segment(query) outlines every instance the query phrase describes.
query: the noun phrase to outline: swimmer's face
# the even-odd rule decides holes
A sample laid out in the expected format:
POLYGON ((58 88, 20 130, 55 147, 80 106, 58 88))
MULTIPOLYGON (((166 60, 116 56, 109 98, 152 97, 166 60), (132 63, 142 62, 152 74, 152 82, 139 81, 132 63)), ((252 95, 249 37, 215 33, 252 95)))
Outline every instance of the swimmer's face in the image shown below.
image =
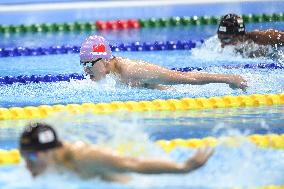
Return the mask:
POLYGON ((33 177, 35 177, 39 175, 44 172, 47 167, 46 159, 45 157, 45 153, 35 152, 29 152, 21 151, 21 154, 22 156, 25 160, 27 169, 29 170, 33 177))
POLYGON ((102 79, 106 76, 108 72, 107 67, 108 61, 103 59, 100 60, 96 62, 92 65, 84 66, 84 70, 87 75, 90 75, 90 79, 94 81, 98 81, 102 79))
POLYGON ((235 45, 239 43, 240 41, 240 36, 229 34, 218 34, 218 39, 220 40, 221 44, 221 46, 222 48, 228 45, 235 45))

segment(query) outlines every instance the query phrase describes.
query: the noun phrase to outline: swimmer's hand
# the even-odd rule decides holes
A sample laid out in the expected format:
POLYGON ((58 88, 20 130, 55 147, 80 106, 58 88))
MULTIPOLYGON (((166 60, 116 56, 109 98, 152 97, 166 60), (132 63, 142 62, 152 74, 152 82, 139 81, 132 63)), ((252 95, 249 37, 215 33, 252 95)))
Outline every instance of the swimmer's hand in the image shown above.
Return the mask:
POLYGON ((228 85, 229 83, 230 88, 234 89, 238 89, 238 88, 243 90, 244 92, 248 86, 247 83, 247 82, 242 76, 238 75, 232 75, 230 79, 228 85))
POLYGON ((214 150, 211 148, 207 148, 203 149, 200 149, 195 153, 193 157, 189 158, 185 163, 185 172, 193 171, 194 170, 204 165, 211 156, 213 154, 214 150))

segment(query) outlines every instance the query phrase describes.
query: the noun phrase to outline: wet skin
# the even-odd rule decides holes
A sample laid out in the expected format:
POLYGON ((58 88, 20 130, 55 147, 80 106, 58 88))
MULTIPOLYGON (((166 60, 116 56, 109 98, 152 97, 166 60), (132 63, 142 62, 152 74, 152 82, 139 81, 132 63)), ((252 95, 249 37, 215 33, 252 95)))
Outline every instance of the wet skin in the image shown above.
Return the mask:
POLYGON ((161 66, 142 61, 132 60, 125 58, 118 57, 111 60, 101 60, 97 62, 92 66, 85 66, 84 68, 85 72, 89 75, 91 80, 96 81, 100 80, 104 78, 111 72, 117 76, 121 82, 134 87, 140 87, 151 86, 151 88, 157 88, 161 85, 167 85, 186 84, 199 85, 211 83, 227 83, 232 88, 239 88, 244 90, 247 86, 246 80, 241 77, 242 76, 231 74, 218 74, 202 72, 186 72, 186 73, 170 70, 161 66))
POLYGON ((186 173, 193 171, 204 165, 214 152, 212 148, 199 149, 194 155, 190 157, 184 162, 175 162, 170 160, 157 158, 138 158, 122 155, 116 151, 102 147, 77 141, 78 142, 72 143, 64 142, 62 147, 45 151, 36 152, 36 157, 30 158, 27 152, 21 151, 21 155, 25 159, 28 169, 34 177, 39 175, 45 171, 47 167, 53 166, 57 170, 73 171, 83 178, 91 178, 98 177, 108 181, 115 181, 125 183, 131 178, 125 173, 135 172, 145 174, 152 174, 175 173, 177 174, 186 173))
POLYGON ((84 70, 86 74, 90 76, 90 79, 94 81, 98 81, 106 77, 106 75, 110 72, 107 65, 108 62, 105 60, 101 60, 99 61, 91 67, 84 67, 84 70))

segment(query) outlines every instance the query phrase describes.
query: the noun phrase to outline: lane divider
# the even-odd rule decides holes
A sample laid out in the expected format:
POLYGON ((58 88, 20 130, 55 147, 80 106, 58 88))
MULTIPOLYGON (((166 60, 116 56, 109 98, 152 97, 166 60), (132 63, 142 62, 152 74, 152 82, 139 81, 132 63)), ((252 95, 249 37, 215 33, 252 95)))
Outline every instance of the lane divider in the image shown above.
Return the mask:
MULTIPOLYGON (((70 82, 72 80, 83 80, 87 78, 83 74, 75 73, 71 73, 73 74, 68 74, 50 75, 52 74, 44 75, 33 75, 29 76, 25 75, 15 76, 0 76, 0 86, 3 85, 7 85, 17 83, 25 84, 32 83, 38 83, 42 82, 47 83, 53 82, 66 81, 70 82)), ((199 71, 203 69, 202 68, 196 67, 188 67, 184 69, 184 70, 180 68, 172 68, 172 70, 177 70, 183 72, 187 72, 195 70, 199 71)))
MULTIPOLYGON (((190 139, 183 139, 163 140, 159 140, 154 142, 161 147, 165 152, 170 152, 176 148, 180 147, 187 148, 192 148, 215 147, 222 144, 231 147, 239 147, 246 142, 250 142, 261 148, 271 148, 280 150, 284 149, 284 134, 279 135, 275 134, 271 134, 263 135, 256 134, 245 137, 224 137, 218 138, 212 137, 208 137, 200 139, 196 138, 190 139)), ((0 150, 0 165, 7 164, 15 164, 19 163, 21 159, 19 151, 16 149, 11 150, 0 150)), ((129 145, 123 146, 119 147, 121 153, 129 147, 129 145)))
POLYGON ((115 101, 108 103, 96 103, 98 104, 90 103, 77 104, 57 105, 41 105, 37 107, 32 106, 22 107, 0 108, 0 120, 13 120, 26 119, 45 118, 54 114, 61 111, 65 111, 70 113, 77 114, 89 112, 96 114, 108 114, 121 111, 135 112, 156 111, 167 111, 190 110, 212 109, 217 108, 247 107, 279 105, 284 105, 284 93, 279 94, 254 94, 250 95, 214 97, 206 98, 192 98, 170 99, 165 100, 159 99, 151 101, 124 101, 126 102, 119 101, 115 101))
MULTIPOLYGON (((39 32, 59 32, 82 31, 105 30, 119 30, 134 29, 159 27, 180 26, 204 25, 213 24, 215 25, 219 23, 220 17, 218 16, 193 16, 191 17, 185 16, 183 17, 155 18, 143 19, 130 19, 122 20, 124 19, 106 21, 100 20, 93 22, 80 22, 66 23, 68 22, 60 23, 45 23, 41 24, 21 25, 0 25, 0 33, 8 34, 17 33, 23 33, 30 32, 34 33, 39 32)), ((275 13, 271 14, 255 14, 241 15, 246 23, 264 22, 268 22, 283 21, 284 17, 283 13, 275 13)))
MULTIPOLYGON (((68 74, 50 75, 52 74, 44 75, 33 75, 29 76, 25 75, 15 76, 0 76, 0 85, 7 85, 16 83, 29 84, 27 83, 52 82, 66 81, 75 80, 81 80, 86 79, 84 75, 83 74, 75 73, 71 73, 73 74, 68 74)), ((239 69, 284 69, 284 66, 280 64, 276 63, 258 63, 260 64, 255 64, 235 65, 227 65, 217 66, 215 67, 220 67, 228 69, 238 68, 239 69)), ((174 70, 182 72, 199 71, 206 69, 206 66, 205 68, 199 67, 186 67, 182 68, 171 68, 171 70, 174 70)))
MULTIPOLYGON (((214 66, 217 67, 221 67, 227 69, 284 69, 284 64, 276 63, 259 63, 257 64, 244 64, 232 65, 228 65, 214 66)), ((204 67, 185 67, 183 68, 172 68, 172 70, 180 71, 182 72, 186 72, 195 70, 200 71, 208 68, 204 67)))
MULTIPOLYGON (((160 18, 141 19, 139 20, 141 28, 142 27, 158 27, 177 26, 182 26, 203 25, 214 25, 218 24, 220 20, 220 16, 191 16, 193 17, 183 16, 185 17, 180 17, 160 18)), ((241 15, 244 21, 244 22, 248 23, 267 22, 283 21, 284 17, 283 13, 275 13, 271 14, 249 14, 245 15, 245 14, 241 15)))
POLYGON ((248 141, 253 143, 257 146, 263 148, 284 149, 284 134, 270 134, 262 135, 258 134, 254 134, 247 137, 224 137, 220 138, 208 137, 201 139, 175 139, 168 141, 170 140, 160 140, 156 141, 156 144, 160 145, 166 152, 169 152, 178 147, 195 148, 212 147, 216 147, 217 145, 224 144, 231 147, 238 147, 248 141))
POLYGON ((44 75, 33 75, 29 76, 25 75, 15 76, 6 76, 0 77, 0 85, 5 85, 17 83, 27 84, 28 83, 34 83, 45 82, 43 83, 49 82, 69 81, 68 82, 71 80, 81 80, 85 79, 85 76, 83 74, 73 73, 72 74, 68 74, 50 75, 52 74, 44 75))
MULTIPOLYGON (((167 42, 156 41, 152 43, 146 42, 142 43, 138 42, 134 42, 129 44, 126 44, 122 43, 117 45, 110 45, 112 51, 114 52, 137 51, 151 51, 174 50, 189 50, 204 42, 204 40, 197 41, 193 41, 189 40, 190 41, 165 41, 167 42)), ((28 56, 34 56, 47 55, 58 54, 79 53, 80 51, 80 46, 75 46, 77 45, 72 46, 68 45, 63 45, 61 46, 40 47, 34 48, 26 47, 4 48, 0 48, 0 57, 5 57, 28 56)))

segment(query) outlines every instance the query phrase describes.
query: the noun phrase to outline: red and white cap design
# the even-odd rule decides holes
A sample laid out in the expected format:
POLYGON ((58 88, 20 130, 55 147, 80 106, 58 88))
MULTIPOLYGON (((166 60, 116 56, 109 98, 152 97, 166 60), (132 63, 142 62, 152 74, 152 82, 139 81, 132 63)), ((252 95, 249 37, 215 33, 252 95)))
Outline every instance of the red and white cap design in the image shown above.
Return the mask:
POLYGON ((101 36, 94 35, 89 37, 83 42, 83 43, 80 50, 80 61, 86 62, 88 61, 92 61, 97 59, 100 58, 108 60, 111 59, 112 53, 109 45, 107 41, 101 36))

